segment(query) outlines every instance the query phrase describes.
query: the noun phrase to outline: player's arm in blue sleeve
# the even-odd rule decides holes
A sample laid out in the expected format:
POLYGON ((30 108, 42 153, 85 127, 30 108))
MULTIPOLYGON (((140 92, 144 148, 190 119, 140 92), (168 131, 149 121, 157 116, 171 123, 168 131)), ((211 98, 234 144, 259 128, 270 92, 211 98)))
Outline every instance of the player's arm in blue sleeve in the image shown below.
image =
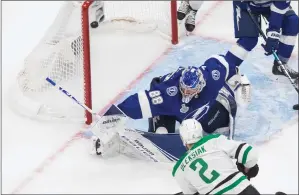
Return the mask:
POLYGON ((158 90, 153 90, 149 91, 145 90, 146 91, 141 91, 126 98, 122 103, 118 104, 118 108, 128 116, 133 119, 150 118, 154 116, 155 116, 166 114, 162 111, 168 109, 164 109, 166 103, 163 100, 163 98, 160 91, 158 90))
POLYGON ((207 60, 205 62, 200 68, 205 70, 208 72, 209 72, 207 76, 207 80, 212 80, 220 82, 223 82, 223 84, 233 76, 237 73, 237 67, 234 63, 229 64, 224 55, 213 55, 207 60))
POLYGON ((217 95, 221 89, 226 83, 229 79, 237 73, 237 69, 236 65, 232 64, 229 64, 223 55, 214 55, 207 59, 203 65, 199 67, 202 71, 206 80, 206 87, 205 87, 208 94, 212 97, 217 97, 217 95))
POLYGON ((141 91, 128 97, 121 103, 118 106, 126 115, 134 119, 149 118, 156 116, 163 115, 170 115, 173 113, 168 113, 169 103, 168 99, 171 98, 169 95, 166 95, 166 89, 173 84, 168 84, 174 82, 180 77, 181 73, 184 69, 183 67, 179 67, 176 71, 173 72, 160 77, 160 82, 151 83, 150 90, 141 91))
POLYGON ((118 103, 118 108, 128 116, 133 119, 139 119, 143 118, 142 109, 142 107, 141 102, 140 102, 138 93, 134 93, 136 94, 131 95, 124 100, 124 101, 119 104, 118 103))
POLYGON ((271 14, 270 12, 269 23, 269 29, 273 30, 277 30, 277 31, 281 28, 283 20, 284 15, 290 8, 290 2, 292 1, 273 1, 272 5, 270 6, 271 14))

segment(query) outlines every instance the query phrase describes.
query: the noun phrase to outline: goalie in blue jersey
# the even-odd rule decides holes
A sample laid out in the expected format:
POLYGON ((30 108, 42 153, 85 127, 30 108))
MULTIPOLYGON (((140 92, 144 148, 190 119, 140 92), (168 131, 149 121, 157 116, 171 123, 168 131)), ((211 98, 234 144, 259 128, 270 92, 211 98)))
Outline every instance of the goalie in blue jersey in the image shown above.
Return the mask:
MULTIPOLYGON (((128 116, 133 119, 149 118, 149 132, 155 132, 159 129, 167 129, 167 133, 174 133, 176 120, 180 123, 185 119, 193 118, 199 121, 208 133, 219 132, 217 133, 227 132, 233 129, 237 106, 235 94, 239 94, 242 100, 249 101, 250 93, 250 83, 246 77, 238 73, 238 67, 234 64, 229 64, 224 56, 220 55, 214 55, 207 60, 200 66, 179 67, 176 71, 157 78, 153 79, 149 90, 144 90, 130 96, 118 105, 118 108, 128 116), (239 92, 243 89, 243 93, 239 92)), ((229 132, 231 137, 234 132, 229 132)))
MULTIPOLYGON (((226 57, 229 63, 233 63, 239 65, 244 61, 249 53, 258 43, 259 31, 256 25, 252 20, 247 10, 248 6, 253 14, 255 19, 259 23, 261 23, 261 17, 264 17, 269 23, 266 31, 267 37, 266 43, 262 45, 267 56, 272 54, 273 50, 276 51, 279 58, 282 62, 293 79, 297 79, 299 75, 298 72, 292 69, 287 65, 295 46, 298 33, 298 17, 290 5, 290 1, 283 1, 258 0, 254 1, 233 1, 233 9, 235 38, 238 38, 237 43, 227 52, 226 57)), ((284 75, 277 61, 274 60, 272 68, 272 73, 275 75, 284 75)))
POLYGON ((215 133, 219 133, 227 136, 233 140, 235 118, 237 110, 237 105, 243 105, 250 101, 250 83, 246 76, 240 74, 236 65, 228 63, 224 55, 213 55, 205 61, 203 65, 184 67, 180 67, 175 71, 160 77, 154 78, 149 89, 131 95, 116 106, 112 105, 104 115, 98 122, 99 126, 94 126, 92 140, 92 152, 103 157, 113 156, 120 153, 140 159, 145 159, 156 162, 172 162, 177 160, 186 150, 179 139, 179 135, 175 131, 175 124, 177 120, 180 124, 184 120, 192 118, 200 122, 206 134, 215 133), (142 132, 134 129, 122 128, 122 117, 134 119, 150 118, 150 132, 157 132, 161 129, 165 129, 169 133, 175 133, 169 136, 166 136, 142 132))

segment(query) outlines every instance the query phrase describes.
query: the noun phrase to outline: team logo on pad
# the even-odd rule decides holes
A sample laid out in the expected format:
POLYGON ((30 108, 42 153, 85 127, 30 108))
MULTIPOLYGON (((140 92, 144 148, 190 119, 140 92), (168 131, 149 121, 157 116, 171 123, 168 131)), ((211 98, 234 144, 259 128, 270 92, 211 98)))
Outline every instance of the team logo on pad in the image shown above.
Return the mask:
POLYGON ((177 94, 178 90, 179 89, 175 86, 170 86, 172 87, 168 87, 166 90, 168 95, 171 96, 175 96, 177 94))
POLYGON ((212 73, 211 73, 214 80, 219 80, 220 76, 220 72, 217 70, 213 70, 212 73))

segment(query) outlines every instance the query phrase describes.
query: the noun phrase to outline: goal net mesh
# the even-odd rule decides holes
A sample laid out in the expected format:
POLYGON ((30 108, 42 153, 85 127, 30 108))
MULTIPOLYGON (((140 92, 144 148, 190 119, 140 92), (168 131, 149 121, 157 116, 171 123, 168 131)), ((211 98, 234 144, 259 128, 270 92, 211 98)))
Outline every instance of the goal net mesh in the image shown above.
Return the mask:
MULTIPOLYGON (((77 105, 66 96, 49 84, 45 79, 49 77, 83 103, 87 100, 85 94, 89 89, 84 88, 84 76, 85 78, 84 59, 89 58, 84 51, 83 47, 84 37, 82 37, 82 14, 81 7, 83 2, 64 2, 56 18, 42 39, 27 57, 24 61, 24 66, 17 76, 17 84, 14 89, 14 94, 12 100, 13 109, 24 115, 36 118, 49 119, 66 119, 84 122, 85 118, 84 112, 81 107, 77 105)), ((119 30, 132 31, 140 33, 154 31, 171 40, 172 33, 171 28, 171 20, 172 22, 170 1, 108 1, 104 3, 104 10, 105 18, 103 22, 99 24, 98 28, 109 31, 119 30)), ((88 11, 89 22, 88 27, 94 19, 92 3, 88 11)), ((90 31, 96 30, 90 27, 90 31)))

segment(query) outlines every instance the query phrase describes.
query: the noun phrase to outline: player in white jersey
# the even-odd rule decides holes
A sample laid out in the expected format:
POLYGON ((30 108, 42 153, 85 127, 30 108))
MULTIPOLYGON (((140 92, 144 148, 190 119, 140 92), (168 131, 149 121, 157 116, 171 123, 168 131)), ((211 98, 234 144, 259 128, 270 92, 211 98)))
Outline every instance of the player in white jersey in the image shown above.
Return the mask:
POLYGON ((182 190, 182 194, 260 194, 250 183, 249 179, 256 176, 258 174, 259 168, 257 164, 258 156, 257 151, 251 146, 245 143, 232 140, 228 140, 225 136, 217 134, 211 134, 203 137, 201 124, 196 120, 192 119, 188 119, 183 121, 179 129, 181 138, 184 144, 188 150, 175 165, 172 173, 182 190))

